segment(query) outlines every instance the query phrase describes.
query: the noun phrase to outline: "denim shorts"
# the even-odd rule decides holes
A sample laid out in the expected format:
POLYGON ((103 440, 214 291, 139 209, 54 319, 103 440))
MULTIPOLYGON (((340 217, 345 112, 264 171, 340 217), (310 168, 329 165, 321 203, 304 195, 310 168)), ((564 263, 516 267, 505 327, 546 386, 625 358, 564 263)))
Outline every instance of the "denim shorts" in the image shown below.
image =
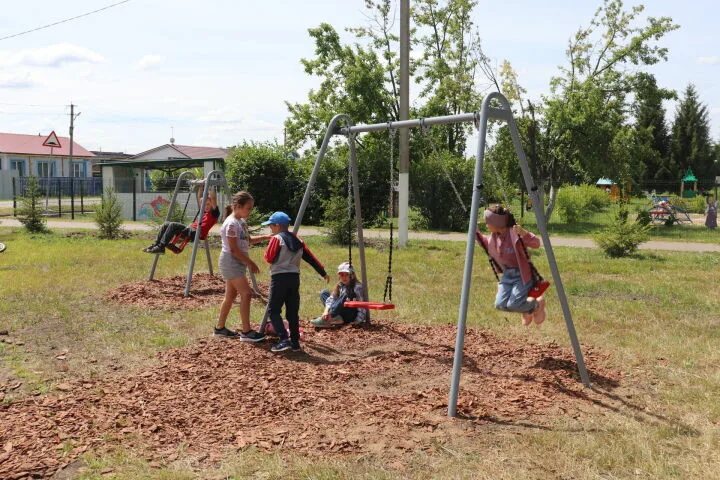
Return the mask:
POLYGON ((219 259, 219 270, 224 280, 228 281, 240 277, 246 277, 247 266, 233 257, 231 253, 225 252, 221 252, 219 259))

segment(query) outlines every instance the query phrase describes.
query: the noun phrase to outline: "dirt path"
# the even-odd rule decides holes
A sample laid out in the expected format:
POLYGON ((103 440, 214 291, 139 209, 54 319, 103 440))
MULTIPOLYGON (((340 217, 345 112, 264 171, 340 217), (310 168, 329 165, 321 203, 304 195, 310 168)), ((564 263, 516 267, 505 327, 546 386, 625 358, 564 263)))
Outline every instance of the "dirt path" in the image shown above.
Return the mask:
MULTIPOLYGON (((720 252, 720 245, 705 243, 681 242, 651 240, 640 245, 640 250, 658 250, 688 252, 720 252)), ((467 237, 466 233, 409 232, 409 240, 438 240, 462 242, 466 241, 467 237)), ((551 241, 554 247, 598 248, 592 240, 587 238, 560 236, 552 236, 551 241)), ((47 225, 51 228, 70 229, 96 229, 97 225, 92 222, 78 222, 55 220, 49 220, 47 225)), ((127 222, 122 227, 130 231, 153 231, 155 227, 143 223, 127 222)), ((383 239, 387 238, 387 232, 383 230, 373 230, 369 229, 364 232, 365 238, 378 238, 383 239)), ((315 227, 302 227, 300 233, 306 236, 321 235, 322 231, 315 227)), ((15 227, 21 226, 20 222, 15 219, 1 219, 0 226, 15 227)), ((210 234, 218 234, 220 228, 215 226, 210 234)))

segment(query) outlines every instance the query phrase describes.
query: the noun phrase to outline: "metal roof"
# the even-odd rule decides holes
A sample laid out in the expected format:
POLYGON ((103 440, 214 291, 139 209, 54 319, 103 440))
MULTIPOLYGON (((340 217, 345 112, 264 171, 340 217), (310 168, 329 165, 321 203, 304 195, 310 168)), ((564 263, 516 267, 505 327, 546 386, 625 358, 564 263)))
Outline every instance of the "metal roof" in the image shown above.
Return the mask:
POLYGON ((102 166, 111 166, 139 168, 143 168, 150 169, 155 168, 159 169, 166 168, 184 168, 203 167, 205 161, 224 162, 224 159, 219 157, 212 157, 210 158, 175 158, 165 159, 135 160, 111 161, 100 164, 102 166))
MULTIPOLYGON (((0 133, 0 152, 4 153, 49 156, 57 156, 68 157, 70 152, 69 147, 70 141, 68 137, 58 136, 61 148, 51 148, 43 145, 47 135, 34 135, 7 133, 0 133)), ((95 155, 87 150, 76 142, 73 142, 73 157, 82 157, 91 158, 95 155)))

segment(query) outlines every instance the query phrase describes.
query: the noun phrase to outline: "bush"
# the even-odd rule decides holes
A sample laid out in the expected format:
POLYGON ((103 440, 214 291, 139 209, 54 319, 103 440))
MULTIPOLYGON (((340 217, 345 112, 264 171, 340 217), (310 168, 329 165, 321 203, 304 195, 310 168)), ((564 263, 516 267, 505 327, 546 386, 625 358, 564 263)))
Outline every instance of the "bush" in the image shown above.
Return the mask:
POLYGON ((646 209, 640 209, 637 211, 636 222, 639 224, 643 226, 648 226, 652 223, 652 218, 650 212, 646 209))
POLYGON ((576 186, 564 186, 559 190, 557 200, 557 211, 561 219, 567 223, 575 223, 591 213, 598 212, 604 210, 610 205, 611 201, 609 195, 603 190, 591 185, 584 184, 576 186))
POLYGON ((107 187, 101 199, 101 202, 96 209, 96 222, 99 228, 99 237, 107 239, 116 239, 120 237, 122 231, 121 227, 122 223, 122 207, 114 191, 111 187, 107 187))
POLYGON ((595 235, 594 240, 607 256, 615 258, 624 257, 633 254, 637 249, 641 243, 647 241, 650 225, 643 225, 639 222, 628 222, 628 211, 625 206, 621 206, 616 215, 613 222, 602 232, 595 235))
POLYGON ((43 233, 48 231, 46 223, 46 219, 42 216, 40 205, 42 198, 42 193, 36 176, 30 176, 26 186, 25 194, 21 197, 18 215, 19 220, 30 233, 43 233))
POLYGON ((347 245, 356 238, 356 228, 354 218, 349 218, 348 213, 347 198, 336 196, 325 201, 323 205, 324 209, 323 225, 326 229, 326 233, 331 242, 340 245, 347 245))
POLYGON ((423 230, 427 230, 429 227, 429 223, 428 219, 424 216, 419 208, 414 207, 410 207, 409 212, 409 229, 414 231, 423 230))

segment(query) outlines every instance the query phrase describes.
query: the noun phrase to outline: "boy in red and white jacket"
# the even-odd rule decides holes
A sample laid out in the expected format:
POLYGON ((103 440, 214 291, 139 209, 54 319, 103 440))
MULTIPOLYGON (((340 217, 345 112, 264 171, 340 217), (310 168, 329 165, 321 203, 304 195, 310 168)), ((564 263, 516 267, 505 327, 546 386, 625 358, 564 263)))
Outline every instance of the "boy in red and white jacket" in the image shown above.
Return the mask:
POLYGON ((304 260, 312 266, 319 275, 329 282, 329 278, 322 264, 309 249, 306 244, 293 233, 288 231, 290 217, 283 212, 275 212, 261 225, 269 226, 273 234, 264 254, 265 261, 270 264, 271 280, 268 307, 270 320, 281 341, 271 347, 271 351, 280 352, 290 349, 296 351, 300 350, 299 316, 300 298, 299 290, 300 282, 300 261, 304 260), (283 303, 290 330, 289 338, 282 319, 281 312, 283 303))

